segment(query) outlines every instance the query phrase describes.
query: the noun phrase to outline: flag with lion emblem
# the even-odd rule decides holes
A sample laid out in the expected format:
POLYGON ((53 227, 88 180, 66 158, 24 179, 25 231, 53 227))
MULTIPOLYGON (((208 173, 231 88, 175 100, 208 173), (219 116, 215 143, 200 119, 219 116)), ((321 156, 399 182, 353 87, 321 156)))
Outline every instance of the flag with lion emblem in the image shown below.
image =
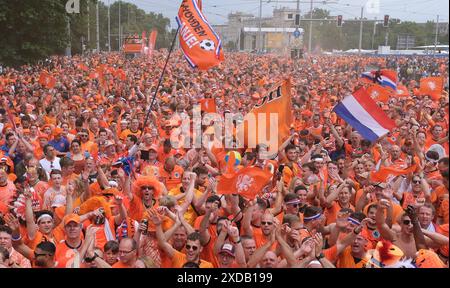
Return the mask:
POLYGON ((420 81, 420 88, 419 90, 421 95, 429 95, 433 100, 437 100, 442 96, 443 86, 443 82, 444 82, 442 77, 425 77, 427 78, 422 78, 420 81))
POLYGON ((217 189, 218 194, 238 194, 245 198, 249 200, 255 199, 256 196, 262 191, 265 186, 269 184, 272 175, 270 172, 257 167, 247 167, 240 169, 237 173, 230 175, 222 175, 219 180, 218 184, 217 189))
POLYGON ((236 171, 234 167, 235 159, 235 153, 231 153, 227 163, 227 167, 226 172, 221 175, 218 180, 217 191, 218 194, 238 194, 249 200, 253 200, 269 184, 273 175, 271 172, 262 169, 258 167, 246 167, 236 171))
POLYGON ((200 0, 183 0, 180 7, 176 20, 179 28, 179 39, 181 48, 188 63, 194 68, 198 68, 201 70, 207 70, 220 64, 224 59, 224 57, 221 40, 218 35, 212 28, 202 13, 200 0))

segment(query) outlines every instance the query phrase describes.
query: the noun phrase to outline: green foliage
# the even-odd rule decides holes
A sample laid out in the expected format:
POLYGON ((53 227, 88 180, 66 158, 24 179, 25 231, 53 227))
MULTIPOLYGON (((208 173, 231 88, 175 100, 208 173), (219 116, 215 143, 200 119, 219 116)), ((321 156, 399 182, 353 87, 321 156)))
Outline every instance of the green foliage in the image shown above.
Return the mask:
MULTIPOLYGON (((67 14, 65 7, 67 0, 22 0, 18 1, 0 0, 0 63, 10 66, 17 66, 29 63, 34 63, 51 55, 64 53, 69 41, 68 20, 70 24, 70 41, 72 54, 82 54, 82 42, 86 49, 96 49, 96 0, 80 0, 80 13, 67 14), (89 27, 90 41, 88 41, 88 21, 89 27)), ((111 4, 110 11, 111 47, 113 51, 117 51, 119 47, 119 5, 121 17, 122 35, 136 34, 140 35, 144 30, 148 33, 155 27, 158 31, 156 49, 168 47, 172 40, 174 31, 170 31, 170 20, 162 15, 151 12, 147 13, 133 4, 117 1, 111 4)), ((103 52, 108 50, 108 6, 103 2, 99 1, 99 36, 100 48, 103 52)))
POLYGON ((58 54, 63 53, 67 39, 66 27, 65 0, 38 0, 16 1, 0 0, 0 63, 15 66, 36 61, 52 54, 58 54))

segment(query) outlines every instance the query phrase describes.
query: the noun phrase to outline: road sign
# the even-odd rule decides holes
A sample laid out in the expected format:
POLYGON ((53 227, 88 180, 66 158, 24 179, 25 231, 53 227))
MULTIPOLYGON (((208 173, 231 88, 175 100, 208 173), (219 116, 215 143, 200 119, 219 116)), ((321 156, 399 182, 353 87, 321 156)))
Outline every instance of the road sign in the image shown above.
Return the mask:
POLYGON ((299 38, 301 35, 301 33, 298 28, 293 32, 293 36, 296 38, 299 38))

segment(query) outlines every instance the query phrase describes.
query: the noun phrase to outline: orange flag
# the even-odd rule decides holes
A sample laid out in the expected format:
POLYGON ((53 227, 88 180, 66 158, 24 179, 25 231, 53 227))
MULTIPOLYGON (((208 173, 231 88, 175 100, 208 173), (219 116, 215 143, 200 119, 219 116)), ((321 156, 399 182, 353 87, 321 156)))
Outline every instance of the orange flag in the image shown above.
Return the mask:
POLYGON ((201 111, 203 111, 207 113, 215 113, 217 112, 216 107, 216 103, 214 98, 206 98, 199 100, 199 101, 201 105, 201 111))
POLYGON ((391 167, 381 167, 378 171, 374 171, 370 173, 370 177, 371 181, 378 182, 386 182, 389 176, 393 175, 394 176, 405 175, 411 173, 412 173, 416 170, 417 166, 417 164, 415 164, 405 169, 399 169, 391 167))
POLYGON ((199 0, 183 0, 176 18, 179 28, 179 39, 182 50, 186 59, 193 68, 197 67, 201 70, 207 70, 220 64, 224 59, 224 57, 221 40, 219 37, 207 21, 201 10, 201 4, 199 0))
POLYGON ((255 199, 255 198, 269 182, 272 176, 271 172, 255 167, 246 167, 233 174, 224 174, 220 176, 218 181, 217 192, 220 194, 238 194, 249 200, 255 199))
POLYGON ((119 68, 115 70, 113 74, 116 78, 118 78, 123 81, 127 80, 126 79, 126 74, 123 69, 119 68))
POLYGON ((153 29, 150 34, 149 38, 148 47, 148 58, 151 58, 152 55, 154 50, 155 50, 157 37, 158 33, 158 31, 157 29, 153 29))
POLYGON ((379 85, 371 85, 367 90, 368 93, 371 97, 373 99, 376 101, 380 101, 384 103, 387 103, 391 94, 390 90, 379 85))
POLYGON ((87 65, 83 63, 80 63, 76 66, 81 70, 87 72, 89 69, 87 65))
POLYGON ((245 117, 245 122, 238 126, 238 138, 249 148, 253 148, 260 143, 266 143, 269 147, 269 154, 275 153, 281 145, 290 134, 290 127, 293 122, 291 99, 291 82, 289 78, 278 83, 266 96, 262 97, 258 103, 254 107, 245 117))
POLYGON ((422 78, 420 81, 420 88, 419 90, 422 95, 428 95, 434 100, 439 100, 442 94, 443 90, 443 84, 444 82, 443 77, 425 77, 427 78, 422 78))
POLYGON ((397 88, 396 95, 398 97, 409 97, 410 95, 407 87, 403 85, 399 84, 398 86, 397 84, 397 88))
POLYGON ((49 89, 53 88, 54 87, 56 83, 56 79, 52 76, 46 71, 42 71, 39 78, 39 83, 49 89))

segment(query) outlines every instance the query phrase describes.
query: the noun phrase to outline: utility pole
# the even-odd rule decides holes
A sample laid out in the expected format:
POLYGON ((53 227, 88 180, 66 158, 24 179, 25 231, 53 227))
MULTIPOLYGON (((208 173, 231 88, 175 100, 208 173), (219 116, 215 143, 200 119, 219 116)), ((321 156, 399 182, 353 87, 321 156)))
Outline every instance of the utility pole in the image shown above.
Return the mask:
POLYGON ((372 45, 371 49, 373 50, 374 48, 374 44, 376 32, 377 18, 375 17, 374 25, 373 30, 372 41, 372 45))
POLYGON ((89 3, 90 4, 88 0, 87 3, 87 24, 88 28, 87 35, 87 45, 88 49, 90 45, 90 10, 89 5, 90 7, 89 3))
POLYGON ((70 21, 70 17, 67 16, 67 29, 68 37, 68 41, 66 49, 66 56, 71 56, 71 30, 70 21))
POLYGON ((438 37, 439 29, 439 15, 437 15, 436 30, 435 36, 434 47, 434 54, 436 54, 437 48, 438 37))
POLYGON ((97 53, 101 52, 100 51, 100 46, 99 29, 99 1, 97 1, 96 8, 96 39, 97 53))
POLYGON ((122 41, 121 36, 121 1, 119 0, 119 15, 118 19, 119 23, 119 51, 121 51, 122 44, 121 41, 122 41))
POLYGON ((108 0, 108 51, 111 52, 111 38, 110 21, 110 0, 108 0))
POLYGON ((262 18, 262 0, 260 0, 259 15, 259 24, 258 33, 257 50, 258 52, 262 52, 262 18))
POLYGON ((387 28, 385 38, 385 46, 388 46, 389 32, 389 28, 387 28))
POLYGON ((364 6, 362 6, 361 9, 360 27, 359 42, 359 48, 358 50, 361 55, 362 42, 363 28, 363 18, 364 6))
POLYGON ((311 0, 310 7, 310 19, 309 36, 308 50, 310 54, 312 50, 312 30, 313 20, 312 22, 313 16, 313 0, 311 0))

